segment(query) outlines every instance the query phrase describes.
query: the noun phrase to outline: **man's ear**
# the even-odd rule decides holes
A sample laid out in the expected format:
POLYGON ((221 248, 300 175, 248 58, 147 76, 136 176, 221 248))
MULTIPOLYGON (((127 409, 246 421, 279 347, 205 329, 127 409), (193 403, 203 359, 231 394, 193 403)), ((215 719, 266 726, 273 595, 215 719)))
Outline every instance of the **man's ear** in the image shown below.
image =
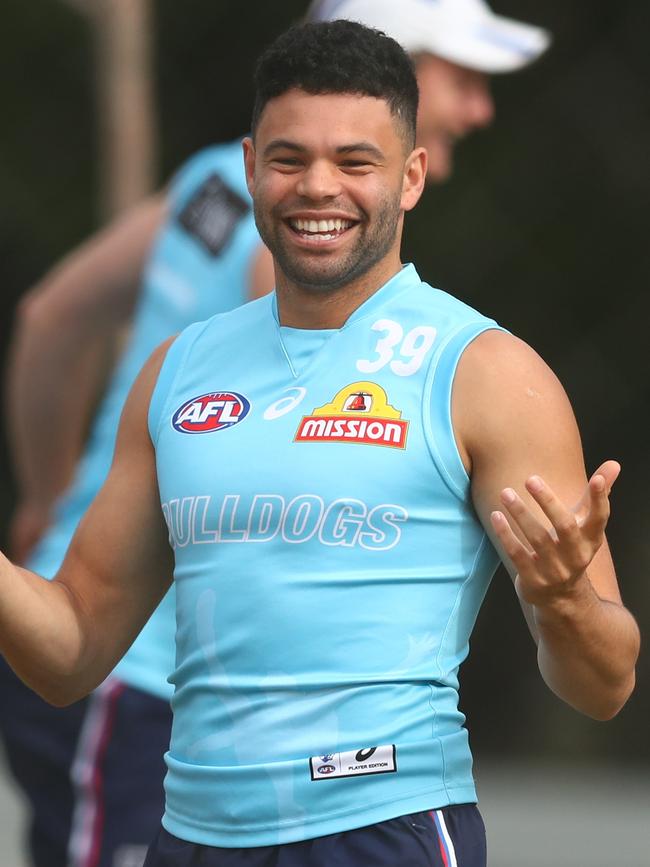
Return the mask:
POLYGON ((407 159, 405 164, 403 182, 401 203, 403 211, 408 211, 415 207, 423 191, 426 179, 427 165, 427 154, 426 149, 422 147, 418 147, 413 150, 407 159))
POLYGON ((251 137, 245 137, 242 142, 247 188, 252 197, 254 194, 254 181, 255 159, 255 149, 253 141, 251 137))

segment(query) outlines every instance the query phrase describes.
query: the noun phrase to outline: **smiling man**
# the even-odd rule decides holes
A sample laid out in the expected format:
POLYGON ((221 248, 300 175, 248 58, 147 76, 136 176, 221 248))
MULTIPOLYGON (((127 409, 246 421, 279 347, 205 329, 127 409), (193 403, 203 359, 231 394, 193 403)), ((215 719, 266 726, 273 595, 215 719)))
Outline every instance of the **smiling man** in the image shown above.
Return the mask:
MULTIPOLYGON (((76 527, 106 477, 113 452, 116 429, 127 393, 143 362, 158 343, 191 323, 230 309, 273 287, 270 257, 257 236, 246 191, 239 140, 206 148, 187 160, 165 191, 140 204, 72 252, 29 292, 19 310, 10 375, 10 432, 20 497, 12 522, 13 552, 20 562, 43 576, 52 577, 59 568, 76 527), (121 329, 132 326, 131 337, 99 401, 109 346, 121 329)), ((4 709, 0 713, 0 731, 9 760, 30 807, 30 855, 35 867, 83 867, 95 857, 102 865, 138 862, 162 811, 162 754, 169 741, 171 687, 166 679, 173 667, 173 601, 165 599, 115 672, 89 698, 70 708, 51 708, 33 694, 0 661, 0 685, 4 709)), ((427 180, 442 182, 450 176, 454 148, 460 140, 489 123, 495 113, 487 75, 518 70, 536 59, 549 43, 542 29, 497 15, 481 0, 317 0, 308 10, 309 19, 356 19, 396 37, 413 56, 420 92, 416 142, 428 150, 427 180)), ((351 418, 331 428, 366 429, 351 418)), ((317 417, 304 430, 331 424, 317 417)))
POLYGON ((69 703, 95 687, 111 671, 173 580, 176 587, 177 650, 164 824, 147 857, 146 867, 303 867, 486 866, 484 829, 477 809, 467 734, 458 707, 458 668, 468 651, 469 633, 500 555, 508 567, 538 647, 539 670, 550 688, 576 708, 601 720, 615 715, 632 691, 639 632, 622 602, 605 538, 609 491, 620 469, 610 460, 587 481, 575 422, 562 387, 535 353, 486 317, 425 283, 399 259, 403 216, 417 204, 426 177, 426 151, 414 143, 418 89, 409 60, 393 39, 348 21, 297 27, 278 39, 259 62, 252 138, 244 143, 246 174, 260 232, 274 256, 277 293, 188 328, 156 350, 134 385, 124 411, 112 468, 52 583, 0 559, 0 648, 19 676, 53 703, 69 703))
MULTIPOLYGON (((255 190, 254 211, 259 233, 273 254, 280 273, 295 287, 330 293, 344 289, 346 297, 360 304, 365 293, 368 281, 382 283, 387 279, 386 266, 393 268, 391 252, 395 246, 397 229, 404 213, 402 155, 413 151, 412 124, 400 123, 400 137, 394 136, 393 123, 386 124, 386 105, 382 99, 350 98, 349 94, 327 94, 318 99, 303 90, 293 89, 274 100, 273 125, 265 116, 259 135, 265 142, 258 164, 252 140, 244 140, 247 169, 255 190), (332 143, 325 147, 318 139, 319 115, 330 127, 332 143), (357 138, 356 128, 371 133, 367 138, 357 138), (294 140, 285 135, 288 129, 296 131, 294 140)), ((415 187, 408 200, 409 210, 419 197, 425 173, 426 155, 420 147, 405 172, 415 187)))

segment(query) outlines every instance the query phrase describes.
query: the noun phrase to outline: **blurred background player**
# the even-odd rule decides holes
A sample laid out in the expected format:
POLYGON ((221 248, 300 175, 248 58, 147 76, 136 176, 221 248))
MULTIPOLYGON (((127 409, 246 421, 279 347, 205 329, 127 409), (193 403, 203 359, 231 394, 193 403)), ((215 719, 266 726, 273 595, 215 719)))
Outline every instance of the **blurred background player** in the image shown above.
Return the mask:
MULTIPOLYGON (((57 571, 75 527, 108 473, 122 404, 141 365, 158 343, 190 323, 232 308, 272 288, 271 262, 257 235, 245 185, 240 141, 205 149, 187 162, 165 192, 149 199, 77 249, 30 291, 19 312, 9 377, 11 436, 21 498, 10 529, 14 557, 48 578, 57 571), (128 344, 108 384, 83 448, 107 359, 123 328, 133 322, 128 344), (84 360, 85 387, 64 387, 80 358, 84 360), (49 419, 46 431, 37 422, 35 407, 49 419)), ((24 687, 2 661, 0 672, 4 697, 0 725, 11 767, 32 808, 30 851, 36 867, 135 867, 142 859, 163 813, 163 755, 169 740, 171 686, 165 681, 173 666, 173 600, 167 597, 113 675, 89 699, 65 710, 51 708, 24 687)), ((487 74, 517 70, 536 59, 548 46, 549 36, 539 28, 497 16, 479 0, 322 0, 311 5, 307 16, 315 21, 348 18, 382 29, 402 43, 415 60, 420 96, 417 140, 429 153, 428 180, 441 183, 451 174, 453 149, 461 138, 489 124, 495 115, 487 74)))
POLYGON ((494 107, 490 91, 488 74, 516 71, 539 57, 549 45, 550 37, 543 29, 495 15, 483 0, 407 0, 401 3, 390 0, 315 0, 310 7, 307 17, 314 21, 341 18, 357 21, 383 31, 394 38, 406 48, 414 60, 420 95, 417 125, 417 145, 425 147, 428 153, 428 181, 440 182, 451 175, 453 151, 456 143, 473 131, 487 126, 494 118, 494 107))

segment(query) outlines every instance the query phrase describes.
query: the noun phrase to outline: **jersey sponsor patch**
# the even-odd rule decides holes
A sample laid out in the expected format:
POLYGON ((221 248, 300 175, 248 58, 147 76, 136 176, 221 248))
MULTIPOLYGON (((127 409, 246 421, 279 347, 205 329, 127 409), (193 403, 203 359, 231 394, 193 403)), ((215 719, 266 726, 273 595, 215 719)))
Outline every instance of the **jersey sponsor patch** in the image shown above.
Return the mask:
POLYGON ((310 762, 311 781, 317 781, 345 777, 364 776, 374 774, 395 773, 397 769, 395 744, 337 753, 311 757, 310 762))
POLYGON ((213 257, 219 255, 230 239, 238 223, 250 210, 250 205, 229 187, 224 182, 219 175, 213 174, 200 187, 177 216, 180 223, 213 257))
POLYGON ((238 393, 225 391, 217 391, 192 398, 177 409, 172 418, 172 426, 179 432, 189 434, 200 434, 213 432, 231 427, 244 419, 250 410, 250 403, 247 398, 238 393))
POLYGON ((401 418, 401 412, 389 404, 387 395, 383 388, 375 383, 364 381, 359 381, 346 386, 337 393, 332 402, 314 409, 311 415, 303 417, 294 438, 294 442, 329 442, 356 443, 404 449, 406 445, 409 423, 401 418))

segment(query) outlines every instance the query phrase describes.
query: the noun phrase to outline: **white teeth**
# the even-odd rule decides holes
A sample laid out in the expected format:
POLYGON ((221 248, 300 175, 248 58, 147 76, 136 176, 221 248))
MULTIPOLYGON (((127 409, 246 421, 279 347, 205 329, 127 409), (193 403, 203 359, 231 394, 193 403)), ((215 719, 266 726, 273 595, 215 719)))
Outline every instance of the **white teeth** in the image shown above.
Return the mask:
POLYGON ((292 226, 297 230, 303 232, 307 232, 314 234, 330 233, 336 231, 340 231, 348 228, 352 225, 351 221, 339 219, 319 220, 307 220, 298 218, 290 221, 292 226))

